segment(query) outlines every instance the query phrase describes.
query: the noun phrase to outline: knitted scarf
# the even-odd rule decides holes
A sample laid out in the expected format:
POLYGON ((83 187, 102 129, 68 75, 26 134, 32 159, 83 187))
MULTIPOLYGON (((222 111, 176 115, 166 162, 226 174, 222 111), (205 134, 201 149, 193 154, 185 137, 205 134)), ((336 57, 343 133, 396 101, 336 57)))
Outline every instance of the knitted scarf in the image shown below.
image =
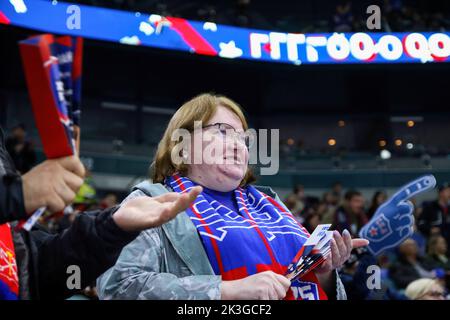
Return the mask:
MULTIPOLYGON (((234 196, 238 206, 239 212, 225 206, 204 193, 200 194, 194 202, 186 212, 197 229, 210 262, 215 273, 222 276, 223 280, 237 280, 261 272, 270 270, 281 275, 285 275, 288 267, 309 236, 308 232, 299 224, 285 207, 274 199, 259 191, 254 187, 249 185, 244 188, 239 187, 234 190, 234 196)), ((328 299, 313 272, 312 272, 293 282, 287 294, 286 299, 293 300, 311 300, 328 299)), ((176 192, 180 193, 188 191, 197 184, 187 178, 176 174, 167 178, 165 182, 176 192)))

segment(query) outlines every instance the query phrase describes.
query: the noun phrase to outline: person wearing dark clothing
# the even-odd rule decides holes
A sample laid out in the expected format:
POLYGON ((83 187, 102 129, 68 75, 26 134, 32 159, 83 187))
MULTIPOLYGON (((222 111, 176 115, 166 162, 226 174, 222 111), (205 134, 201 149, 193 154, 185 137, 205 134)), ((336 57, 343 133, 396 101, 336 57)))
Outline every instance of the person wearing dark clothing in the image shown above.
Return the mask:
POLYGON ((446 240, 448 245, 450 245, 450 186, 447 182, 439 187, 438 192, 438 199, 435 201, 424 203, 423 207, 423 211, 418 220, 418 227, 421 232, 428 237, 437 234, 441 234, 446 240))
POLYGON ((344 203, 342 206, 338 207, 334 215, 333 222, 333 228, 341 232, 346 229, 354 236, 357 236, 358 232, 368 221, 367 217, 364 211, 364 199, 360 192, 351 190, 346 193, 344 197, 344 203))
POLYGON ((12 129, 12 133, 10 137, 6 140, 6 149, 12 159, 16 169, 22 174, 26 173, 33 167, 36 162, 36 154, 34 150, 33 145, 31 141, 26 140, 26 131, 24 125, 18 125, 12 129))
POLYGON ((377 209, 387 200, 387 196, 385 192, 381 191, 377 191, 374 195, 370 206, 367 212, 367 218, 370 220, 373 216, 377 209))
POLYGON ((424 264, 422 258, 418 256, 418 250, 416 242, 413 239, 409 238, 402 243, 398 248, 399 254, 398 261, 392 265, 389 271, 389 274, 396 287, 399 289, 404 289, 413 281, 422 278, 434 278, 435 276, 434 272, 429 271, 424 264))
POLYGON ((340 276, 346 290, 348 300, 406 300, 405 296, 392 289, 381 277, 381 275, 378 283, 370 280, 375 275, 375 269, 369 269, 372 267, 377 266, 377 259, 365 248, 360 248, 353 251, 351 258, 346 262, 340 273, 340 276), (368 288, 370 283, 373 287, 368 288))
POLYGON ((70 290, 66 284, 68 276, 68 266, 77 266, 81 272, 81 285, 79 289, 83 289, 115 263, 123 247, 136 238, 138 232, 126 232, 119 228, 113 220, 112 215, 118 208, 113 208, 102 211, 94 211, 79 215, 74 221, 72 226, 60 234, 52 234, 43 228, 38 226, 29 233, 26 231, 14 232, 14 243, 16 250, 16 256, 18 268, 21 298, 38 299, 59 299, 71 296, 79 290, 70 290), (21 257, 18 250, 21 246, 23 250, 21 257))
POLYGON ((427 254, 425 258, 424 265, 429 269, 441 269, 444 273, 443 277, 445 280, 447 289, 450 289, 450 259, 447 255, 447 248, 448 248, 446 240, 440 235, 435 235, 430 238, 428 244, 428 250, 427 254))
POLYGON ((88 285, 114 264, 123 247, 137 237, 139 231, 158 226, 172 218, 178 213, 186 209, 201 191, 200 187, 184 195, 171 194, 151 199, 144 197, 133 199, 119 208, 115 207, 101 211, 94 211, 78 215, 71 226, 59 234, 51 234, 40 226, 35 226, 30 232, 14 230, 18 220, 25 219, 39 207, 46 206, 52 212, 57 212, 72 201, 83 180, 78 177, 83 175, 83 171, 75 168, 82 165, 77 157, 68 157, 57 160, 48 160, 34 168, 22 177, 18 175, 13 163, 4 146, 3 132, 0 127, 0 299, 63 299, 71 296, 88 285), (67 287, 68 271, 69 266, 77 266, 80 271, 80 287, 72 289, 67 287))

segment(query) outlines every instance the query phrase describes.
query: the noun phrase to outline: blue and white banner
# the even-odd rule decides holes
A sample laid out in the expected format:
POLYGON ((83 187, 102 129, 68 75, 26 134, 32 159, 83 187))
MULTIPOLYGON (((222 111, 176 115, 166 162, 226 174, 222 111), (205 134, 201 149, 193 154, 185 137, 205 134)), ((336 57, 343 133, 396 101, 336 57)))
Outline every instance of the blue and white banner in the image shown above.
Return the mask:
POLYGON ((434 32, 392 33, 331 33, 315 34, 285 33, 243 28, 216 24, 211 22, 202 22, 135 12, 129 12, 74 4, 56 1, 30 0, 2 0, 0 4, 0 24, 7 24, 47 32, 136 45, 182 51, 225 58, 287 63, 296 65, 309 64, 382 63, 405 63, 448 62, 450 54, 450 33, 434 32))

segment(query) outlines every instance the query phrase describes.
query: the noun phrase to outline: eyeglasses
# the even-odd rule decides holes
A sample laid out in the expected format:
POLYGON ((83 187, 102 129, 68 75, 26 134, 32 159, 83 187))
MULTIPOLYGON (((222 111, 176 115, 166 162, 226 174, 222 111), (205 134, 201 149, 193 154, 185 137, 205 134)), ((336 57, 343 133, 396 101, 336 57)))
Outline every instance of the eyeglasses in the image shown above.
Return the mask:
POLYGON ((208 125, 201 127, 204 129, 210 129, 213 134, 220 137, 226 141, 228 139, 233 139, 243 144, 247 147, 249 147, 249 143, 250 139, 249 135, 246 132, 242 131, 238 131, 232 126, 228 124, 224 123, 216 123, 208 125))

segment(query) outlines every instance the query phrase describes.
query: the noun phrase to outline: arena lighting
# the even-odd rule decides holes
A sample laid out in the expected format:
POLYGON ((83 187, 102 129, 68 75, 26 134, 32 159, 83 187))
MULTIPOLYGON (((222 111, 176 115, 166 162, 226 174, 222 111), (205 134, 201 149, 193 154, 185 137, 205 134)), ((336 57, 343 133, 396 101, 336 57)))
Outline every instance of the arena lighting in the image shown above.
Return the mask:
POLYGON ((151 47, 233 59, 246 59, 260 61, 286 63, 298 66, 309 64, 341 64, 356 63, 360 64, 381 63, 433 63, 450 61, 450 33, 435 32, 387 33, 328 33, 314 34, 286 33, 236 27, 172 17, 163 17, 158 15, 123 11, 56 1, 33 0, 22 2, 20 6, 14 1, 0 1, 0 24, 11 25, 56 34, 62 34, 131 45, 151 47), (74 12, 68 8, 78 8, 83 17, 80 21, 80 25, 70 24, 68 12, 74 12))
POLYGON ((396 139, 395 141, 395 145, 399 147, 403 144, 401 143, 403 143, 401 139, 396 139))
POLYGON ((420 116, 393 116, 391 117, 390 118, 390 122, 395 123, 408 123, 408 121, 412 121, 415 123, 413 124, 419 123, 424 121, 424 117, 420 116))
POLYGON ((389 151, 390 150, 385 149, 381 150, 380 154, 380 158, 384 160, 387 160, 391 158, 391 152, 389 151))
POLYGON ((387 144, 386 140, 383 139, 379 141, 379 146, 381 147, 385 147, 387 144))
POLYGON ((412 143, 407 143, 406 147, 408 150, 412 150, 414 148, 414 144, 412 143))
POLYGON ((411 128, 414 127, 415 123, 413 120, 409 120, 408 122, 407 120, 407 126, 411 128))
POLYGON ((328 141, 328 145, 331 146, 335 146, 336 144, 336 140, 334 138, 330 138, 328 141))

